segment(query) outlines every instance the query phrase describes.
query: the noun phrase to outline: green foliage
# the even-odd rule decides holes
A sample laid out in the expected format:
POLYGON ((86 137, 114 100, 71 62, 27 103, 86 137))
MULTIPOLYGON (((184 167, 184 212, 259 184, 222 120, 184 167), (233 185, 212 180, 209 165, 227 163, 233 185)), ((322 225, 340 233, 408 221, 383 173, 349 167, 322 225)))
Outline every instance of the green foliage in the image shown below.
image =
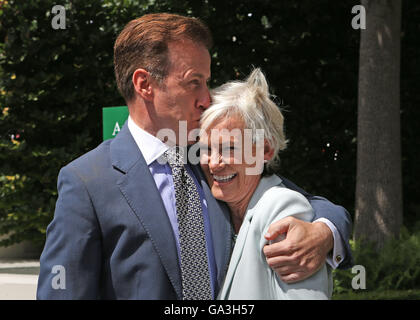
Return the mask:
MULTIPOLYGON (((346 0, 332 4, 330 0, 311 1, 225 0, 117 0, 63 1, 66 11, 66 30, 55 30, 51 27, 52 7, 60 3, 50 0, 37 1, 9 0, 0 11, 0 235, 10 235, 0 245, 6 245, 28 239, 40 243, 44 241, 46 227, 52 217, 57 194, 56 181, 59 169, 73 159, 93 148, 101 142, 101 109, 106 106, 125 105, 115 86, 113 70, 113 43, 119 32, 127 22, 146 13, 167 11, 199 17, 209 25, 213 33, 215 45, 212 51, 212 87, 234 78, 244 78, 254 66, 261 67, 265 72, 277 102, 283 106, 286 122, 286 134, 290 142, 288 149, 281 154, 283 174, 310 192, 322 195, 354 212, 354 201, 356 156, 357 84, 358 67, 359 31, 351 29, 351 8, 361 1, 346 0)), ((419 78, 419 4, 413 0, 406 0, 403 7, 402 78, 401 82, 404 186, 404 210, 407 221, 414 221, 420 206, 419 191, 420 181, 415 148, 417 123, 420 115, 417 107, 420 95, 415 89, 419 78)))
POLYGON ((112 44, 117 25, 100 1, 85 2, 75 1, 66 5, 68 26, 66 30, 54 30, 51 26, 51 8, 55 5, 54 1, 29 2, 25 1, 9 1, 9 5, 3 8, 0 30, 0 36, 4 41, 0 48, 0 66, 3 75, 0 82, 1 127, 0 132, 0 194, 1 198, 0 211, 0 234, 11 235, 0 242, 4 246, 29 239, 36 243, 43 243, 45 236, 46 227, 51 219, 57 195, 56 182, 59 169, 71 160, 90 149, 99 141, 101 133, 101 107, 122 102, 113 83, 112 44))
POLYGON ((420 225, 418 224, 415 232, 411 233, 404 227, 399 239, 390 239, 380 251, 376 250, 374 245, 365 244, 361 242, 351 242, 355 265, 361 265, 365 267, 366 273, 366 290, 359 289, 355 291, 352 287, 352 279, 357 275, 350 270, 334 270, 334 296, 345 296, 349 298, 353 298, 360 294, 365 297, 375 297, 375 295, 391 296, 398 291, 411 290, 415 291, 412 295, 420 296, 420 225))

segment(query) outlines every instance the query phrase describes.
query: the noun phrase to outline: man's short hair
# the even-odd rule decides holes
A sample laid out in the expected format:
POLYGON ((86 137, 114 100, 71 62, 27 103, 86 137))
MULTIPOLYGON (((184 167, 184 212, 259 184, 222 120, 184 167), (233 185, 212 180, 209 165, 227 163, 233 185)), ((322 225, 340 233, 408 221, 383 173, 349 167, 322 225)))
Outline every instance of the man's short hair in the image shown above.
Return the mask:
POLYGON ((190 40, 195 43, 204 45, 209 50, 212 46, 212 38, 210 30, 203 22, 196 18, 187 17, 175 14, 163 13, 156 13, 154 14, 147 14, 131 21, 126 25, 117 38, 114 47, 114 69, 118 88, 126 102, 131 101, 134 96, 134 89, 132 81, 132 76, 135 70, 139 68, 143 68, 147 71, 160 83, 164 80, 168 73, 170 62, 168 56, 168 43, 183 40, 190 40))

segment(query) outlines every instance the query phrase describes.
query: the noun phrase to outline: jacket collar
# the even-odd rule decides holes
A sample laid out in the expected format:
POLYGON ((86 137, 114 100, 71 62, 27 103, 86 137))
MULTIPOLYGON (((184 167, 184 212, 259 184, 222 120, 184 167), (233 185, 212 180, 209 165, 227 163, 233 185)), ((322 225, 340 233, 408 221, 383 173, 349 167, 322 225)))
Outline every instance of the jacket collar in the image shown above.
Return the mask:
POLYGON ((254 208, 265 192, 269 189, 274 186, 280 185, 282 183, 282 179, 278 176, 274 174, 273 175, 266 177, 261 177, 260 181, 251 198, 249 203, 247 207, 246 214, 243 220, 248 219, 246 220, 251 221, 253 216, 255 212, 254 208))

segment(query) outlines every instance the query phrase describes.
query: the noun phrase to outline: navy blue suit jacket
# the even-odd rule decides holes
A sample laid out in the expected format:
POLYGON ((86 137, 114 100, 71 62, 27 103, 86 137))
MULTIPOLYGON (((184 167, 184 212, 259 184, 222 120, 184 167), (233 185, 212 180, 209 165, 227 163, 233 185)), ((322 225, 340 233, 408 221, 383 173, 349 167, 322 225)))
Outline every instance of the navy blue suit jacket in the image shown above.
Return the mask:
MULTIPOLYGON (((46 243, 40 259, 41 264, 37 294, 37 299, 182 299, 182 290, 181 277, 174 235, 161 198, 149 169, 128 128, 126 124, 114 139, 106 141, 93 150, 80 157, 61 169, 58 179, 58 196, 54 217, 47 229, 46 243), (56 285, 59 276, 60 286, 56 285), (60 266, 58 272, 55 266, 60 266)), ((217 268, 217 291, 221 285, 229 262, 231 246, 231 230, 229 214, 226 206, 213 198, 204 177, 199 168, 195 166, 194 171, 203 188, 208 205, 214 251, 217 268)), ((345 230, 340 230, 344 236, 351 231, 346 216, 329 202, 322 200, 323 210, 332 216, 326 216, 340 229, 341 224, 337 220, 342 222, 345 230)))

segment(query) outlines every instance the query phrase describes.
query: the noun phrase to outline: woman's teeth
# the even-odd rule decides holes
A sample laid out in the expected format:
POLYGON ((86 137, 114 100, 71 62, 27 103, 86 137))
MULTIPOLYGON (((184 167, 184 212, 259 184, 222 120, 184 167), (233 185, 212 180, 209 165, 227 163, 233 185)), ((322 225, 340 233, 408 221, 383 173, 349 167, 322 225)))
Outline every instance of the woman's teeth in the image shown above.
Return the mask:
POLYGON ((237 175, 235 174, 230 174, 232 175, 223 176, 213 175, 213 179, 217 181, 224 182, 226 182, 231 180, 237 175))

